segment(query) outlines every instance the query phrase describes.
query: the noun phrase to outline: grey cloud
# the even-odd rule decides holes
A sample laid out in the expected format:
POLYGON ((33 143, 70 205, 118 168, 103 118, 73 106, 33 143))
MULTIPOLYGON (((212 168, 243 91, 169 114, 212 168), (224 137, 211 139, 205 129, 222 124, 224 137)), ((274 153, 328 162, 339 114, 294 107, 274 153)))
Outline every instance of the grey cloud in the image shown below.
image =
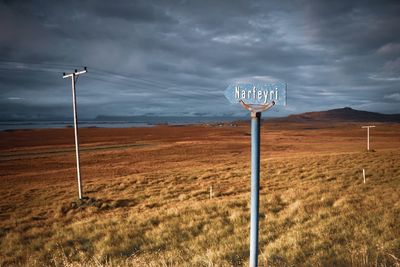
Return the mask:
POLYGON ((400 102, 400 93, 394 93, 392 94, 384 95, 384 97, 382 98, 387 99, 393 100, 399 102, 400 102))
POLYGON ((124 1, 114 2, 111 6, 108 2, 90 1, 86 4, 89 10, 92 10, 93 13, 101 17, 109 17, 119 19, 124 19, 129 21, 138 22, 148 23, 155 22, 176 22, 173 18, 167 15, 164 10, 146 1, 124 1))
POLYGON ((101 114, 132 115, 159 113, 171 115, 188 114, 244 114, 240 107, 231 106, 224 98, 223 91, 230 82, 259 79, 281 80, 289 84, 289 106, 285 109, 275 109, 274 115, 347 106, 366 108, 373 111, 400 112, 390 96, 399 92, 400 82, 400 28, 400 4, 394 1, 278 1, 121 1, 116 2, 87 0, 63 2, 47 1, 32 2, 20 1, 0 1, 0 94, 1 118, 20 116, 44 116, 48 114, 69 114, 71 97, 69 82, 61 79, 61 73, 85 66, 90 70, 77 83, 79 108, 88 117, 101 114), (22 98, 22 102, 11 98, 22 98))

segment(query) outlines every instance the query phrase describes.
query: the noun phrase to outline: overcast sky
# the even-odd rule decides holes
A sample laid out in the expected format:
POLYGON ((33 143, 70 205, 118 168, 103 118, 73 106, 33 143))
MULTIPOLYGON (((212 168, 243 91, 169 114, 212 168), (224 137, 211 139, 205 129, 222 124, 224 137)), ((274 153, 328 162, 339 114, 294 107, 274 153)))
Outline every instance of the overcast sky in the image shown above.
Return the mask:
POLYGON ((62 1, 11 1, 0 1, 0 119, 27 118, 41 118, 55 116, 72 117, 71 80, 62 79, 62 73, 87 66, 89 72, 79 77, 77 84, 78 112, 83 119, 103 115, 246 115, 240 106, 231 105, 224 97, 224 90, 231 82, 280 81, 288 83, 288 107, 275 108, 264 116, 280 116, 295 113, 349 106, 357 109, 387 113, 400 113, 400 1, 234 1, 100 1, 96 0, 62 1))

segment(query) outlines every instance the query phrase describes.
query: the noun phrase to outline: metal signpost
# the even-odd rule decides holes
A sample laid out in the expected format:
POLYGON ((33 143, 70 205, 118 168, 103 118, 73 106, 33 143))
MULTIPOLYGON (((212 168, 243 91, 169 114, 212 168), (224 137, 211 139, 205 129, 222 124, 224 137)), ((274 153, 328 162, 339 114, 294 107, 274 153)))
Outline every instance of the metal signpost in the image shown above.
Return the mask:
POLYGON ((370 128, 374 128, 375 126, 373 125, 371 126, 363 126, 360 128, 366 128, 367 130, 367 151, 371 150, 370 149, 370 138, 369 136, 370 128))
POLYGON ((253 84, 247 83, 245 84, 235 84, 228 86, 225 92, 226 98, 232 103, 239 103, 245 108, 251 112, 251 210, 250 233, 250 254, 249 265, 252 267, 258 267, 258 249, 259 215, 259 195, 260 173, 260 130, 261 112, 265 111, 276 105, 281 105, 286 106, 286 95, 287 85, 283 83, 267 84, 253 84))
POLYGON ((78 76, 87 72, 87 68, 85 67, 84 66, 84 70, 79 71, 75 69, 75 71, 69 74, 67 74, 63 73, 63 78, 67 78, 71 77, 72 85, 73 106, 74 124, 75 143, 76 153, 77 174, 78 186, 78 193, 79 199, 83 199, 82 192, 82 187, 80 171, 80 163, 79 146, 78 125, 77 115, 76 94, 76 83, 78 76))

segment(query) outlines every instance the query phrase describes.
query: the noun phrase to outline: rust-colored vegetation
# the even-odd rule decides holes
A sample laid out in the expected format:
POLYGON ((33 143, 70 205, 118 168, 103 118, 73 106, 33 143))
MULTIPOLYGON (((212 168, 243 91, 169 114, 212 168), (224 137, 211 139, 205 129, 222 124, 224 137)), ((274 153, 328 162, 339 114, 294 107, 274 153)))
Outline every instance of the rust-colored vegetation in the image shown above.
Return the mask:
MULTIPOLYGON (((61 129, 0 132, 0 266, 238 266, 247 264, 249 239, 250 141, 248 123, 175 127, 171 126, 124 129, 81 129, 83 193, 88 199, 77 201, 76 175, 72 129, 61 129), (210 186, 214 195, 210 199, 210 186)), ((400 124, 378 124, 371 133, 371 146, 376 152, 365 152, 365 131, 356 123, 337 124, 319 123, 287 123, 267 122, 262 125, 262 148, 260 216, 260 266, 400 266, 400 124), (362 169, 366 169, 366 184, 363 183, 362 169)))

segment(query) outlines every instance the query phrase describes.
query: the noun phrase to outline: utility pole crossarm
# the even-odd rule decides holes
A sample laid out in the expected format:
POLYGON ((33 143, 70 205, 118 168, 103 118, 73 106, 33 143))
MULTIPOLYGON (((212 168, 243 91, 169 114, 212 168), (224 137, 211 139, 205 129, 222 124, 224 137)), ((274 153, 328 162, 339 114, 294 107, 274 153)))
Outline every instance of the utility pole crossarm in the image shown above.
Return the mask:
POLYGON ((64 73, 63 72, 63 77, 64 79, 67 78, 80 75, 81 74, 87 73, 87 67, 84 67, 84 70, 79 71, 75 70, 74 72, 68 74, 64 73))

